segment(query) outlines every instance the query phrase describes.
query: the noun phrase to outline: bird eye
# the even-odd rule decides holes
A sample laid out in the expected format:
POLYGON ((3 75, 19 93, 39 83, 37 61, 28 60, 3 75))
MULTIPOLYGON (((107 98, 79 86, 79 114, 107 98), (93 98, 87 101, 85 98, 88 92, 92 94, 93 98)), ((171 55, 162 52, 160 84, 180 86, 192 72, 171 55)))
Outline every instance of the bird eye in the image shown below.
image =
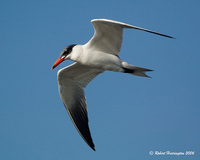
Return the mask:
POLYGON ((65 57, 70 54, 72 50, 75 45, 70 45, 65 48, 64 49, 61 53, 60 57, 61 59, 64 55, 65 57))
POLYGON ((60 58, 60 59, 67 56, 69 53, 67 52, 69 51, 64 49, 61 53, 60 58))

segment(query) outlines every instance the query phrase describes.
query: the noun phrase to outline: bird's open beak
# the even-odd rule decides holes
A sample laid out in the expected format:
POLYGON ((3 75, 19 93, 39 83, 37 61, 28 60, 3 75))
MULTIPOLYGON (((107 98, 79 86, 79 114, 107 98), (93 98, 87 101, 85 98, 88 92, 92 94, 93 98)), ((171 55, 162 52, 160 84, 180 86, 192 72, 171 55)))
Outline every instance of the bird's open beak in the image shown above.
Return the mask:
POLYGON ((57 60, 54 64, 51 70, 52 70, 62 62, 65 60, 65 57, 61 57, 63 58, 58 58, 57 60))

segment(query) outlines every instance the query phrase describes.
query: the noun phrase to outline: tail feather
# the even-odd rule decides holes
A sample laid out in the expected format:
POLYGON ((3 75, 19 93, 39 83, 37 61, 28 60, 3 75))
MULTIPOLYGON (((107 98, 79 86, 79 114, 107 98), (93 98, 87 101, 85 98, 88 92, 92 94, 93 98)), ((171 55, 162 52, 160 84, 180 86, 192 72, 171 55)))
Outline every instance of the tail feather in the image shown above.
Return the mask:
POLYGON ((132 73, 135 75, 145 77, 152 78, 144 73, 147 73, 145 72, 153 71, 153 70, 140 67, 135 66, 135 70, 134 68, 135 72, 136 73, 132 73))
POLYGON ((122 67, 124 71, 124 73, 128 73, 138 76, 146 77, 151 78, 151 77, 145 74, 146 72, 153 71, 153 70, 140 67, 132 65, 129 64, 125 62, 126 63, 122 63, 123 67, 122 67))

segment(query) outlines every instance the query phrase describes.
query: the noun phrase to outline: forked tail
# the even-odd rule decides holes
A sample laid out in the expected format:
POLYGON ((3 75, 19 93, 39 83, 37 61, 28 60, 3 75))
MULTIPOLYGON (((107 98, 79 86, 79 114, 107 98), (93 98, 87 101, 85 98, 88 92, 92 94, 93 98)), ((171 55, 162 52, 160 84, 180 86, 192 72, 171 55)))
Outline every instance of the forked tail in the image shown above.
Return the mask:
POLYGON ((131 65, 126 62, 122 62, 123 67, 122 68, 124 73, 128 73, 138 76, 146 77, 151 78, 151 77, 145 74, 146 72, 153 71, 153 70, 148 69, 132 65, 131 65))

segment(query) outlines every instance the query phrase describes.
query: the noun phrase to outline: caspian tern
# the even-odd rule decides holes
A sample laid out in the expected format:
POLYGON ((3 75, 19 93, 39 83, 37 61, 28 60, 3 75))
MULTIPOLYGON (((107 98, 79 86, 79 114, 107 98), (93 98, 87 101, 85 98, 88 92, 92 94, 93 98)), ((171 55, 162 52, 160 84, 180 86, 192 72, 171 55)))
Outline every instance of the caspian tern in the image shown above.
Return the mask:
POLYGON ((119 54, 121 47, 122 43, 123 29, 125 28, 141 30, 170 38, 174 38, 173 37, 149 30, 142 28, 119 22, 111 20, 103 19, 95 19, 91 21, 94 27, 95 31, 94 35, 89 42, 84 45, 70 45, 65 48, 58 59, 54 64, 52 68, 53 69, 65 60, 69 59, 76 62, 64 68, 63 68, 58 71, 57 76, 59 91, 60 96, 65 106, 72 121, 79 133, 88 145, 95 151, 94 145, 89 128, 88 121, 88 116, 86 100, 84 90, 88 83, 94 79, 98 75, 102 73, 106 70, 118 72, 127 73, 138 76, 149 77, 144 73, 152 70, 132 65, 124 61, 119 58, 119 54))

